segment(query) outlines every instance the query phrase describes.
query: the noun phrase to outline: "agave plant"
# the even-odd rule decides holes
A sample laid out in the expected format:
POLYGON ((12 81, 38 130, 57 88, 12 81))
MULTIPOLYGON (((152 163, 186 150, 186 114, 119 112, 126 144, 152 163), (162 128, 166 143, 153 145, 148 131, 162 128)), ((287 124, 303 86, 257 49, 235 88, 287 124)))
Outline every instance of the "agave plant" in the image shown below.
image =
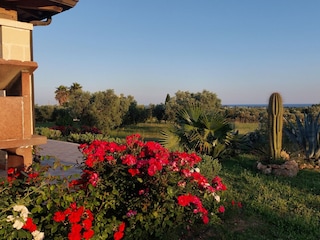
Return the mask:
POLYGON ((171 129, 162 132, 162 138, 160 141, 164 146, 172 151, 178 150, 183 151, 195 151, 201 154, 207 154, 215 158, 219 157, 224 151, 232 138, 232 129, 229 123, 225 119, 224 117, 218 114, 210 115, 206 115, 200 106, 190 106, 189 108, 183 109, 177 113, 177 120, 171 129))
POLYGON ((320 157, 320 113, 315 116, 310 113, 306 114, 305 112, 303 122, 296 114, 296 125, 291 122, 287 121, 287 125, 284 129, 284 131, 290 140, 296 143, 301 147, 304 152, 305 156, 307 160, 314 159, 319 159, 320 157))

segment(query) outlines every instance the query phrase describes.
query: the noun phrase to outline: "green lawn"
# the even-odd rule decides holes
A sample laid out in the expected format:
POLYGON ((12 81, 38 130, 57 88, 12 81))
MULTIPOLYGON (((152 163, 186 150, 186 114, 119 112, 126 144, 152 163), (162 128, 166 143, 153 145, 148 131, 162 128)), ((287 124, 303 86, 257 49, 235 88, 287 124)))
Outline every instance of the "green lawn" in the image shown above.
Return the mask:
POLYGON ((124 138, 127 136, 132 134, 139 133, 144 140, 147 141, 158 141, 161 137, 161 131, 168 128, 171 124, 157 123, 138 123, 140 124, 127 126, 126 127, 113 130, 109 133, 110 137, 119 138, 124 138))
POLYGON ((267 176, 257 172, 254 166, 257 160, 254 156, 242 155, 236 158, 225 160, 222 164, 222 168, 220 175, 226 184, 228 189, 223 196, 226 201, 226 212, 222 217, 223 221, 220 226, 204 228, 200 235, 206 239, 224 239, 228 240, 253 239, 261 240, 261 239, 314 240, 320 239, 320 170, 301 170, 295 178, 267 176), (242 202, 243 208, 232 207, 231 201, 242 202))
POLYGON ((234 125, 234 129, 239 131, 239 134, 246 134, 246 133, 255 131, 259 127, 259 123, 245 123, 235 122, 234 125))

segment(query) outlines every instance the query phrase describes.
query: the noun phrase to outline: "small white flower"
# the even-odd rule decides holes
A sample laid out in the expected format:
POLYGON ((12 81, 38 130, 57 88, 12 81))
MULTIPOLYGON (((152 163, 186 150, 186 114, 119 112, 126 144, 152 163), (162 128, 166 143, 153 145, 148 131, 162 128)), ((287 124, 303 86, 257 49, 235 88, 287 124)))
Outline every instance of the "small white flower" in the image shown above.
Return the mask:
POLYGON ((8 215, 7 218, 7 222, 12 222, 16 219, 12 216, 14 215, 8 215))
POLYGON ((196 171, 194 172, 200 173, 200 169, 198 167, 194 169, 196 171))
POLYGON ((29 213, 29 212, 26 206, 22 205, 15 205, 14 207, 13 205, 13 210, 17 212, 21 212, 25 213, 25 212, 29 213))
POLYGON ((23 227, 25 223, 21 221, 18 219, 16 219, 13 225, 13 228, 17 228, 15 229, 19 230, 23 227))
POLYGON ((17 212, 20 212, 20 217, 22 217, 24 221, 26 221, 28 217, 29 212, 30 213, 27 208, 26 206, 22 205, 15 205, 14 207, 13 205, 13 210, 17 212))
POLYGON ((27 221, 28 216, 29 212, 24 212, 24 211, 20 213, 20 217, 23 218, 24 221, 27 221))
POLYGON ((34 238, 34 240, 40 240, 44 239, 44 233, 37 230, 36 230, 31 233, 34 238))
POLYGON ((220 196, 215 193, 212 193, 213 196, 217 202, 220 202, 220 196))

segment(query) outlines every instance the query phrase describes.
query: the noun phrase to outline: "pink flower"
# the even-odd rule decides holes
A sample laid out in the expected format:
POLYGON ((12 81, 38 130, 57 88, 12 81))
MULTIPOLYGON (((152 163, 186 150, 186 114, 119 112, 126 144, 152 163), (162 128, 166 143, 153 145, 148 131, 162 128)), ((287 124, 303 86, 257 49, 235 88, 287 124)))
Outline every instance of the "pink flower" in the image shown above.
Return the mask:
POLYGON ((160 162, 158 161, 156 161, 158 160, 153 158, 149 160, 149 164, 148 173, 150 176, 154 176, 155 175, 157 171, 161 171, 162 170, 162 166, 160 162))
POLYGON ((131 217, 136 215, 137 213, 137 211, 133 210, 129 210, 126 214, 127 217, 131 217))

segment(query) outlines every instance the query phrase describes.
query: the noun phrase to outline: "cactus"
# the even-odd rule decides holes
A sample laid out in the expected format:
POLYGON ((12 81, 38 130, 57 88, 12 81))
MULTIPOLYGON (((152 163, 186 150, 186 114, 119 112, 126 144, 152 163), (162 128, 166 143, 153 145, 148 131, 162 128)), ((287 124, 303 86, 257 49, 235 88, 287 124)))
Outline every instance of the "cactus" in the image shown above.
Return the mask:
POLYGON ((269 99, 268 112, 268 120, 269 142, 269 150, 270 158, 274 160, 280 159, 280 155, 282 148, 282 140, 283 118, 283 109, 282 98, 280 94, 278 93, 272 93, 269 99))

